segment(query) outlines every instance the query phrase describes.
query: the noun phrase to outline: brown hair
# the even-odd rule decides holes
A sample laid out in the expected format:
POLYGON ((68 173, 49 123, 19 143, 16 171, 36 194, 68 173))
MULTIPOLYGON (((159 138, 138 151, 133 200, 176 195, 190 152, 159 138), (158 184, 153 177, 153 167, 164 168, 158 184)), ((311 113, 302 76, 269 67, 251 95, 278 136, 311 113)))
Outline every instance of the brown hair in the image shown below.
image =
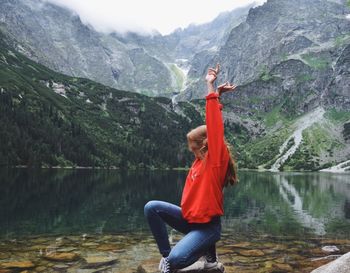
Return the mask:
POLYGON ((238 172, 237 165, 234 159, 233 152, 233 148, 225 139, 225 143, 227 147, 229 154, 229 159, 226 173, 224 181, 225 181, 224 186, 227 187, 230 183, 230 185, 234 185, 234 184, 239 182, 238 176, 238 172))
MULTIPOLYGON (((187 134, 187 138, 189 141, 193 141, 199 149, 201 154, 204 158, 204 162, 203 166, 205 166, 206 162, 206 156, 208 150, 207 135, 207 130, 206 125, 201 125, 192 130, 187 134)), ((224 185, 226 188, 229 184, 233 185, 238 182, 237 167, 234 159, 232 150, 233 150, 232 146, 225 140, 225 142, 229 155, 229 159, 226 173, 224 181, 224 185)))

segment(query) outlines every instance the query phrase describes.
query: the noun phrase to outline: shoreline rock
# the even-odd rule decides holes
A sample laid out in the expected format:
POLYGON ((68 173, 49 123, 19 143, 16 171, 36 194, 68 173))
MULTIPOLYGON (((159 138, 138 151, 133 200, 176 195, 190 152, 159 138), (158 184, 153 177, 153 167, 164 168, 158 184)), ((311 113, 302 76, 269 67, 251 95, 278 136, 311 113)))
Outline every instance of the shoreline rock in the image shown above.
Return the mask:
POLYGON ((349 273, 350 271, 350 252, 348 252, 335 260, 320 267, 312 271, 311 273, 349 273))

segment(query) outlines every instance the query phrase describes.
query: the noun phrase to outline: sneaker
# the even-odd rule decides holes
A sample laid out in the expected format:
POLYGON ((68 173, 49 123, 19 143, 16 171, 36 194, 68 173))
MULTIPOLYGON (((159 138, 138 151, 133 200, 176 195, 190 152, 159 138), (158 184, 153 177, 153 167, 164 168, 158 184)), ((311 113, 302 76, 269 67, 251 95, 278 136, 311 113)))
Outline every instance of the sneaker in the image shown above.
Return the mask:
POLYGON ((159 265, 159 269, 161 273, 169 273, 173 272, 170 268, 170 264, 167 257, 166 258, 162 257, 162 259, 160 261, 159 265))
POLYGON ((210 269, 216 267, 217 267, 218 263, 218 257, 216 256, 212 256, 211 254, 207 253, 204 257, 204 269, 210 269))
POLYGON ((163 269, 165 264, 165 257, 162 257, 159 263, 159 267, 158 268, 161 273, 163 269))

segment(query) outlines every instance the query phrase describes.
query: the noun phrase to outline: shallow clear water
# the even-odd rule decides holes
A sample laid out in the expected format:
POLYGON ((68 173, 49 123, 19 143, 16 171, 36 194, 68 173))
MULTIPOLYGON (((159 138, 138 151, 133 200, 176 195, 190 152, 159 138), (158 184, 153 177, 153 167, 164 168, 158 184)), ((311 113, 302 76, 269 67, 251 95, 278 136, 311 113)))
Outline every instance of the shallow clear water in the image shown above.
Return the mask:
MULTIPOLYGON (((4 238, 16 238, 28 235, 93 234, 108 234, 130 232, 149 232, 143 213, 143 206, 150 200, 157 199, 179 204, 187 171, 138 171, 100 170, 60 170, 0 169, 0 236, 4 238)), ((350 238, 350 176, 342 174, 312 173, 280 173, 241 171, 239 185, 225 189, 225 214, 222 218, 224 232, 238 234, 244 236, 262 234, 277 236, 323 236, 340 238, 350 238)))

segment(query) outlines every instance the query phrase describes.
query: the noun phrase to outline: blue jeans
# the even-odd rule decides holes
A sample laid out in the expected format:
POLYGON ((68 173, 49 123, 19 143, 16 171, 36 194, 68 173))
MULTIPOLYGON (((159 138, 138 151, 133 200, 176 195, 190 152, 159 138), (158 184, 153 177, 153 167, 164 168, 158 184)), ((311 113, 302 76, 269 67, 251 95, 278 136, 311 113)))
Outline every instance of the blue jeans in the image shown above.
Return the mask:
POLYGON ((144 208, 144 213, 157 244, 160 252, 164 258, 168 256, 168 258, 171 268, 176 269, 187 267, 197 261, 200 257, 209 252, 213 255, 216 255, 215 248, 215 243, 220 240, 221 234, 221 221, 220 216, 213 217, 209 223, 189 223, 183 218, 180 207, 170 203, 162 201, 153 200, 147 203, 144 208), (186 235, 171 249, 169 241, 167 229, 165 224, 167 224, 176 230, 186 235))

